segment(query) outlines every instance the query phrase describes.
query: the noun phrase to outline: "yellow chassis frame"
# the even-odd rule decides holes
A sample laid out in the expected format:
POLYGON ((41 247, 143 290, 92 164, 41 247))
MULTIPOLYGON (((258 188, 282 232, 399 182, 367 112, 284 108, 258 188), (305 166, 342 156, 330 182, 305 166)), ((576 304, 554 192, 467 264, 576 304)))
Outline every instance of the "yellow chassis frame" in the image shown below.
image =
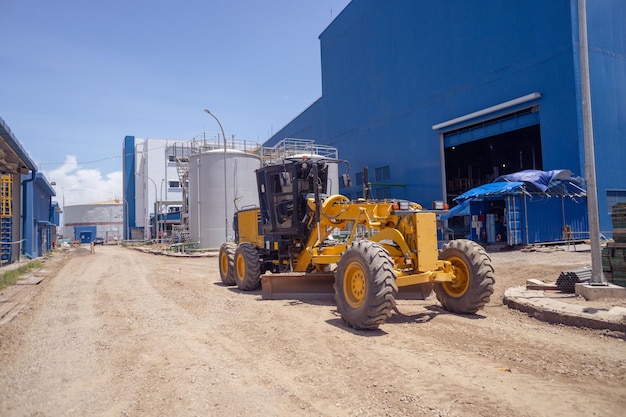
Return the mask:
MULTIPOLYGON (((438 260, 436 222, 435 213, 422 211, 418 204, 412 203, 408 210, 400 211, 393 202, 370 202, 362 201, 352 202, 342 195, 334 195, 327 198, 320 209, 320 220, 296 263, 294 267, 294 272, 304 272, 311 263, 321 271, 333 264, 338 263, 342 255, 355 239, 359 238, 357 231, 359 225, 368 232, 367 239, 381 244, 393 259, 397 278, 395 283, 400 287, 433 282, 452 282, 455 277, 452 265, 449 261, 438 260), (351 232, 346 240, 335 245, 327 246, 322 245, 336 228, 351 232)), ((308 204, 312 211, 316 210, 314 199, 309 199, 308 204)))

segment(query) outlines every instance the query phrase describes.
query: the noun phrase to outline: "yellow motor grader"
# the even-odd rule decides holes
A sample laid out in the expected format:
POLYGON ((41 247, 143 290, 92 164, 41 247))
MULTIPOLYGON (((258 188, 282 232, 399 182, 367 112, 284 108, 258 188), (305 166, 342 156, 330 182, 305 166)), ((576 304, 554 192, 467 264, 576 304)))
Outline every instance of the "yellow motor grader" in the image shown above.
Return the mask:
POLYGON ((395 311, 398 287, 425 287, 427 295, 433 289, 439 301, 447 311, 464 314, 473 314, 484 307, 493 292, 494 272, 490 257, 481 246, 469 240, 453 240, 438 249, 435 213, 424 210, 419 204, 404 200, 374 200, 367 198, 352 201, 342 195, 326 195, 329 163, 338 162, 321 159, 291 158, 280 164, 262 167, 256 171, 260 207, 240 210, 234 215, 235 242, 226 242, 220 247, 219 266, 221 280, 226 285, 235 285, 244 292, 256 289, 263 283, 263 293, 275 280, 292 281, 297 285, 330 278, 334 283, 335 300, 342 319, 354 329, 376 329, 395 311))

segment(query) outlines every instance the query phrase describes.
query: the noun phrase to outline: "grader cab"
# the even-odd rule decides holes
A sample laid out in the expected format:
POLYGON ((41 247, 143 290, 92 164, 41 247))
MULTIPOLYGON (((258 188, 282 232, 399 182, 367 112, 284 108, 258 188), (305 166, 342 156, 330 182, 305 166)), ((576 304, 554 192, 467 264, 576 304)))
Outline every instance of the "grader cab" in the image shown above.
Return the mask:
POLYGON ((419 204, 404 200, 373 200, 368 198, 352 201, 342 195, 327 195, 329 160, 285 159, 282 164, 263 167, 256 171, 260 206, 236 212, 234 224, 236 242, 225 242, 220 249, 219 260, 220 278, 225 285, 234 285, 245 291, 257 289, 261 284, 270 286, 273 279, 298 282, 329 278, 334 282, 335 299, 342 318, 349 326, 358 329, 375 329, 389 318, 395 309, 398 288, 422 286, 433 289, 439 301, 447 311, 464 314, 473 314, 484 307, 493 292, 494 272, 489 256, 481 246, 469 240, 453 240, 438 250, 435 213, 424 210, 419 204))

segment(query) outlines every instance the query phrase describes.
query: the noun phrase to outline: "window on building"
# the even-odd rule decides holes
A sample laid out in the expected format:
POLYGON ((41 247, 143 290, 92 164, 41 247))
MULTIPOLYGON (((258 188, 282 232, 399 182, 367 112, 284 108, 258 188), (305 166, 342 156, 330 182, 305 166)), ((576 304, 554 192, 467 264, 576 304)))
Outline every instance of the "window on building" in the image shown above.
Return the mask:
POLYGON ((178 181, 169 181, 168 183, 168 187, 171 188, 180 188, 180 182, 178 181))
POLYGON ((613 210, 613 206, 619 203, 626 203, 626 190, 606 190, 607 201, 607 205, 609 209, 609 214, 611 214, 613 210))
POLYGON ((391 198, 391 191, 390 187, 375 187, 373 191, 373 196, 377 199, 386 199, 391 198))
POLYGON ((387 164, 387 166, 380 167, 375 169, 375 181, 378 182, 382 181, 386 181, 390 179, 390 168, 387 164))

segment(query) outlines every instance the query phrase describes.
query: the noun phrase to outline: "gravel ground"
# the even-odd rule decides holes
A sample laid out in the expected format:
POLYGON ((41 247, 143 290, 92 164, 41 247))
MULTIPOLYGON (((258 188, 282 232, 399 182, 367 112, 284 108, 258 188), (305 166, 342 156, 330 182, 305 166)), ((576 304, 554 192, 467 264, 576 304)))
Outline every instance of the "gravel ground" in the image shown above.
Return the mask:
POLYGON ((452 315, 441 309, 436 299, 398 301, 399 314, 394 315, 378 331, 356 331, 345 327, 331 300, 261 300, 260 291, 244 293, 220 284, 216 257, 176 258, 150 254, 116 246, 97 247, 95 255, 83 250, 54 255, 45 264, 43 280, 18 316, 0 327, 0 416, 251 416, 622 416, 626 407, 626 341, 625 334, 547 324, 504 306, 501 299, 506 288, 523 285, 529 277, 553 282, 561 271, 590 264, 589 251, 542 247, 532 251, 490 251, 496 271, 495 293, 484 310, 472 316, 452 315))

